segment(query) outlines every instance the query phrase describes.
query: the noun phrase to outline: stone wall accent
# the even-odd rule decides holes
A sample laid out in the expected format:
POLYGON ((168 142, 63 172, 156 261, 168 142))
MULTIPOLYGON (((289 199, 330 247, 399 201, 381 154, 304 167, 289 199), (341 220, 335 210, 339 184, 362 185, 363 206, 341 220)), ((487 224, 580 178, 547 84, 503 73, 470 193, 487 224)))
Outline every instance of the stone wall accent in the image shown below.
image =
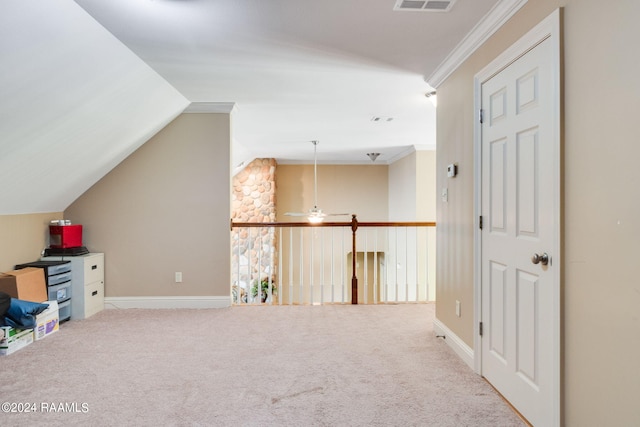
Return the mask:
MULTIPOLYGON (((260 228, 234 229, 232 236, 232 283, 234 303, 254 302, 251 293, 251 287, 260 281, 269 278, 274 281, 277 262, 276 238, 274 229, 260 228), (238 288, 240 292, 241 301, 238 301, 238 288)), ((256 159, 248 165, 232 179, 232 210, 231 217, 234 222, 276 222, 275 176, 277 164, 275 159, 256 159)))

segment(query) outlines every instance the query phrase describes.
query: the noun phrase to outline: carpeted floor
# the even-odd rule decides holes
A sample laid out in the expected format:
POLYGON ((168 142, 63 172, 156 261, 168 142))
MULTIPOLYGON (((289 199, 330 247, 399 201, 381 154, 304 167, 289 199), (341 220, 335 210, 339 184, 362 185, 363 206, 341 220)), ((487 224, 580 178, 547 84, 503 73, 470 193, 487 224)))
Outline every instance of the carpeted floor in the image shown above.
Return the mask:
POLYGON ((0 425, 5 426, 415 426, 521 426, 525 425, 484 380, 472 372, 433 331, 434 304, 412 305, 351 305, 256 307, 202 310, 106 310, 87 320, 62 323, 60 331, 9 356, 0 357, 0 401, 29 405, 36 413, 0 413, 0 425))

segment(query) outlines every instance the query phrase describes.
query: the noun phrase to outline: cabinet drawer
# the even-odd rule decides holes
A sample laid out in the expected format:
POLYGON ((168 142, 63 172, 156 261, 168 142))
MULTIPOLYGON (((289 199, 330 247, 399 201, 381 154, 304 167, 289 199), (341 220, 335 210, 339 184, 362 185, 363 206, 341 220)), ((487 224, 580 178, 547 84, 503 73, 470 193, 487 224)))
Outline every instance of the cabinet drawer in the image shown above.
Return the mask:
POLYGON ((48 277, 48 286, 52 286, 57 285, 61 283, 69 282, 71 280, 72 276, 71 270, 63 273, 48 277))
POLYGON ((64 302, 59 304, 58 308, 59 312, 59 322, 65 321, 70 319, 71 317, 71 300, 68 300, 64 302))
POLYGON ((50 286, 47 288, 48 294, 48 300, 55 300, 59 302, 65 301, 71 298, 72 292, 71 281, 66 282, 54 286, 50 286))
POLYGON ((104 259, 102 255, 96 256, 87 257, 84 261, 84 283, 87 284, 94 282, 104 280, 104 259))
POLYGON ((47 268, 47 274, 50 276, 58 275, 58 274, 70 272, 71 270, 71 263, 68 261, 64 263, 52 265, 47 268))
POLYGON ((90 283, 85 286, 84 302, 85 314, 85 318, 89 317, 104 309, 104 281, 98 281, 96 282, 90 283))

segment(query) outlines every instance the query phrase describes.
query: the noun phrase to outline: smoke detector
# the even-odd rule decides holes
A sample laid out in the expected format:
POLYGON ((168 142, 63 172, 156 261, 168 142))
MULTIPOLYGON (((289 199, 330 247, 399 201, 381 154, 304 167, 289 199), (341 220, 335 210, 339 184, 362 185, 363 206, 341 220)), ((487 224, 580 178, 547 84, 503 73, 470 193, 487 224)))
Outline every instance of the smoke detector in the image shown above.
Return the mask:
POLYGON ((410 11, 433 12, 449 12, 456 0, 397 0, 393 9, 395 11, 410 11))

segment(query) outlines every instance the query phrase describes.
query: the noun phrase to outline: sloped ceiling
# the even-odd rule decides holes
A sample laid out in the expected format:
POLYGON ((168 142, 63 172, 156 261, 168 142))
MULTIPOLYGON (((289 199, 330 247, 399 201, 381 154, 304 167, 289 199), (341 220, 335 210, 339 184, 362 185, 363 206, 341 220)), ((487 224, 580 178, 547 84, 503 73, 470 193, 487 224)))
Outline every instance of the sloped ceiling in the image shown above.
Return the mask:
POLYGON ((0 4, 0 88, 0 214, 13 214, 61 211, 120 162, 183 111, 190 102, 74 2, 62 0, 35 1, 31 0, 3 0, 0 4))
POLYGON ((505 21, 524 0, 457 0, 450 13, 393 12, 394 0, 1 0, 0 11, 0 215, 61 211, 192 103, 235 106, 233 117, 233 166, 256 157, 275 157, 279 163, 307 163, 313 160, 312 140, 319 140, 318 163, 370 163, 367 152, 381 152, 375 163, 390 163, 417 149, 435 149, 435 108, 424 95, 433 89, 424 78, 436 74, 441 81, 449 67, 440 67, 452 58, 452 51, 471 52, 464 45, 472 31, 505 21), (496 21, 484 19, 490 15, 500 16, 496 21))

